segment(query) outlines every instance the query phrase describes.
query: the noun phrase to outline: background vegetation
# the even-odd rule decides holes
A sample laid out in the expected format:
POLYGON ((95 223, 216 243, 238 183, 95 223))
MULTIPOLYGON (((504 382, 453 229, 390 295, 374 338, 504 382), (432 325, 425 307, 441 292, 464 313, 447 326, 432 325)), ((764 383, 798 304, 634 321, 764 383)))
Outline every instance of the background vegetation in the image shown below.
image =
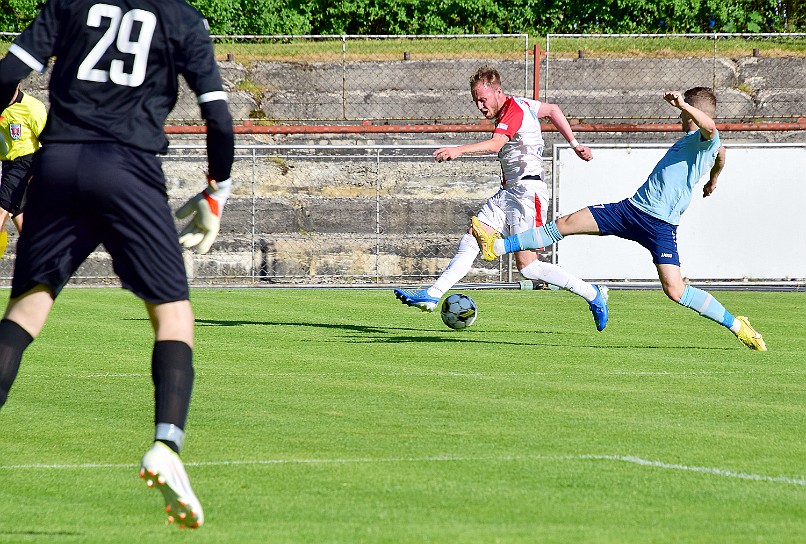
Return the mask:
MULTIPOLYGON (((344 34, 526 33, 543 35, 547 33, 581 33, 748 32, 792 32, 806 30, 806 3, 800 0, 443 0, 264 0, 189 0, 208 18, 213 34, 344 34)), ((0 29, 13 32, 22 30, 45 2, 38 0, 0 0, 0 29)))

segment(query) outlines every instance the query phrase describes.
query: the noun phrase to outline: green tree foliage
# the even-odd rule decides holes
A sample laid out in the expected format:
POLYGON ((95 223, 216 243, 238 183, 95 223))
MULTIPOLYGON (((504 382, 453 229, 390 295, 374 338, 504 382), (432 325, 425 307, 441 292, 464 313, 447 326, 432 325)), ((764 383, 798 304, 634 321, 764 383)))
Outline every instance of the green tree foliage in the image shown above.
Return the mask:
MULTIPOLYGON (((537 34, 554 33, 669 33, 715 32, 769 32, 784 31, 785 13, 779 0, 618 0, 607 2, 593 2, 582 0, 510 0, 509 25, 513 28, 526 28, 537 34)), ((787 29, 793 32, 793 25, 789 24, 787 29)))
MULTIPOLYGON (((406 34, 521 33, 539 34, 554 33, 592 33, 791 32, 806 30, 806 3, 802 0, 335 0, 189 0, 210 22, 211 32, 216 34, 406 34)), ((17 33, 27 25, 45 1, 39 0, 0 0, 0 29, 17 33)))
MULTIPOLYGON (((313 0, 241 0, 242 4, 238 13, 246 20, 237 24, 251 28, 289 28, 270 33, 298 33, 309 32, 315 34, 382 34, 511 33, 528 32, 534 34, 556 33, 697 32, 767 32, 794 31, 805 26, 804 2, 797 0, 479 0, 313 0)), ((201 3, 238 3, 238 0, 195 0, 194 4, 207 15, 201 3)))
POLYGON ((8 32, 19 32, 27 26, 45 2, 33 0, 0 0, 0 30, 8 32))
POLYGON ((310 0, 308 10, 312 15, 313 28, 322 34, 429 34, 462 33, 500 33, 505 31, 502 19, 506 11, 502 4, 485 0, 343 0, 339 5, 326 0, 310 0))

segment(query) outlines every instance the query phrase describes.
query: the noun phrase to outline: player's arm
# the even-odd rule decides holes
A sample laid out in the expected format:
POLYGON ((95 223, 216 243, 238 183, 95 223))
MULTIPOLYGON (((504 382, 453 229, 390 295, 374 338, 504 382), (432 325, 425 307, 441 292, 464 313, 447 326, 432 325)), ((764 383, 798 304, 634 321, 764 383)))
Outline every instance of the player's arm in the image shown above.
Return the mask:
POLYGON ((193 248, 200 253, 207 253, 217 237, 224 206, 230 194, 232 181, 230 176, 234 157, 234 134, 231 116, 228 109, 224 90, 199 95, 199 99, 202 115, 207 125, 208 181, 208 187, 193 197, 176 211, 176 216, 181 219, 193 215, 191 221, 179 232, 179 243, 186 248, 193 248))
POLYGON ((188 32, 178 60, 180 71, 198 98, 201 114, 207 126, 208 187, 193 197, 175 212, 179 219, 193 215, 191 221, 180 231, 179 242, 184 248, 193 248, 201 254, 209 251, 218 234, 224 205, 229 196, 231 188, 231 171, 234 159, 234 133, 231 116, 227 104, 227 98, 215 60, 212 43, 203 20, 198 20, 188 32))
POLYGON ((180 72, 184 77, 192 91, 196 94, 202 117, 206 121, 207 132, 208 176, 217 183, 229 179, 234 157, 234 132, 232 124, 232 118, 227 105, 227 97, 216 61, 212 42, 205 21, 200 18, 191 23, 186 30, 182 46, 178 52, 176 61, 180 72))
POLYGON ((207 130, 207 140, 208 172, 211 179, 217 181, 230 179, 232 166, 234 159, 234 133, 231 115, 228 108, 225 93, 220 90, 220 95, 216 94, 219 98, 201 103, 205 96, 199 97, 202 117, 206 120, 207 130))
POLYGON ((207 253, 218 235, 224 206, 230 194, 232 181, 230 177, 234 156, 234 133, 232 125, 232 119, 227 106, 226 95, 222 90, 199 96, 202 115, 207 125, 208 179, 208 187, 190 199, 176 211, 176 216, 181 219, 193 215, 191 220, 179 233, 179 243, 186 248, 192 248, 201 253, 207 253))
POLYGON ((718 178, 724 167, 726 159, 726 148, 722 145, 718 151, 714 165, 711 170, 708 182, 703 187, 703 197, 707 197, 711 195, 716 188, 718 178))
POLYGON ((451 160, 466 154, 497 154, 504 145, 508 142, 509 138, 504 134, 494 133, 490 139, 484 141, 471 144, 449 147, 444 147, 439 149, 433 153, 434 159, 438 162, 451 160))
POLYGON ((579 144, 575 138, 573 131, 567 119, 559 106, 549 103, 541 102, 538 111, 539 118, 548 118, 573 149, 578 157, 586 161, 592 160, 593 156, 589 147, 579 144))

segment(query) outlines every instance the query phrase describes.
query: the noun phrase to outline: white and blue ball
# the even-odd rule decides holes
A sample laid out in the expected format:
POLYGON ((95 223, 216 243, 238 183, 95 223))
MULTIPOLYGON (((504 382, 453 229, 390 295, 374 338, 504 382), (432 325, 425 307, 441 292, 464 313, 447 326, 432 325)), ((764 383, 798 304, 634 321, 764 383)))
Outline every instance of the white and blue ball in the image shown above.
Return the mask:
POLYGON ((477 308, 473 299, 466 295, 461 293, 450 294, 442 303, 441 310, 441 316, 444 323, 450 328, 457 330, 465 329, 473 324, 477 316, 477 308))

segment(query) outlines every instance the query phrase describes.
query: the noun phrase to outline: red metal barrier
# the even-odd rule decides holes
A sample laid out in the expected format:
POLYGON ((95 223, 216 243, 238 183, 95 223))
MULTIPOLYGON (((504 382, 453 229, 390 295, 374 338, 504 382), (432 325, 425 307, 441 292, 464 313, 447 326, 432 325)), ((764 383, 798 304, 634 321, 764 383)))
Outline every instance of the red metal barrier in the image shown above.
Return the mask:
POLYGON ((540 92, 539 90, 540 86, 540 66, 541 58, 542 54, 541 49, 539 44, 535 44, 533 51, 533 60, 534 64, 533 73, 533 100, 539 100, 540 92))
MULTIPOLYGON (((466 124, 375 124, 365 123, 353 125, 257 125, 245 123, 234 127, 236 134, 361 134, 380 133, 384 134, 403 133, 462 133, 491 132, 495 126, 489 122, 466 124)), ((650 123, 646 124, 626 123, 578 123, 571 119, 571 126, 575 132, 676 132, 680 130, 680 123, 650 123)), ((788 122, 745 122, 717 123, 717 128, 721 131, 795 131, 806 130, 806 117, 788 122)), ((166 134, 203 134, 207 129, 203 126, 181 126, 172 125, 164 127, 166 134)), ((542 130, 546 132, 556 132, 556 128, 550 124, 542 124, 542 130)))

